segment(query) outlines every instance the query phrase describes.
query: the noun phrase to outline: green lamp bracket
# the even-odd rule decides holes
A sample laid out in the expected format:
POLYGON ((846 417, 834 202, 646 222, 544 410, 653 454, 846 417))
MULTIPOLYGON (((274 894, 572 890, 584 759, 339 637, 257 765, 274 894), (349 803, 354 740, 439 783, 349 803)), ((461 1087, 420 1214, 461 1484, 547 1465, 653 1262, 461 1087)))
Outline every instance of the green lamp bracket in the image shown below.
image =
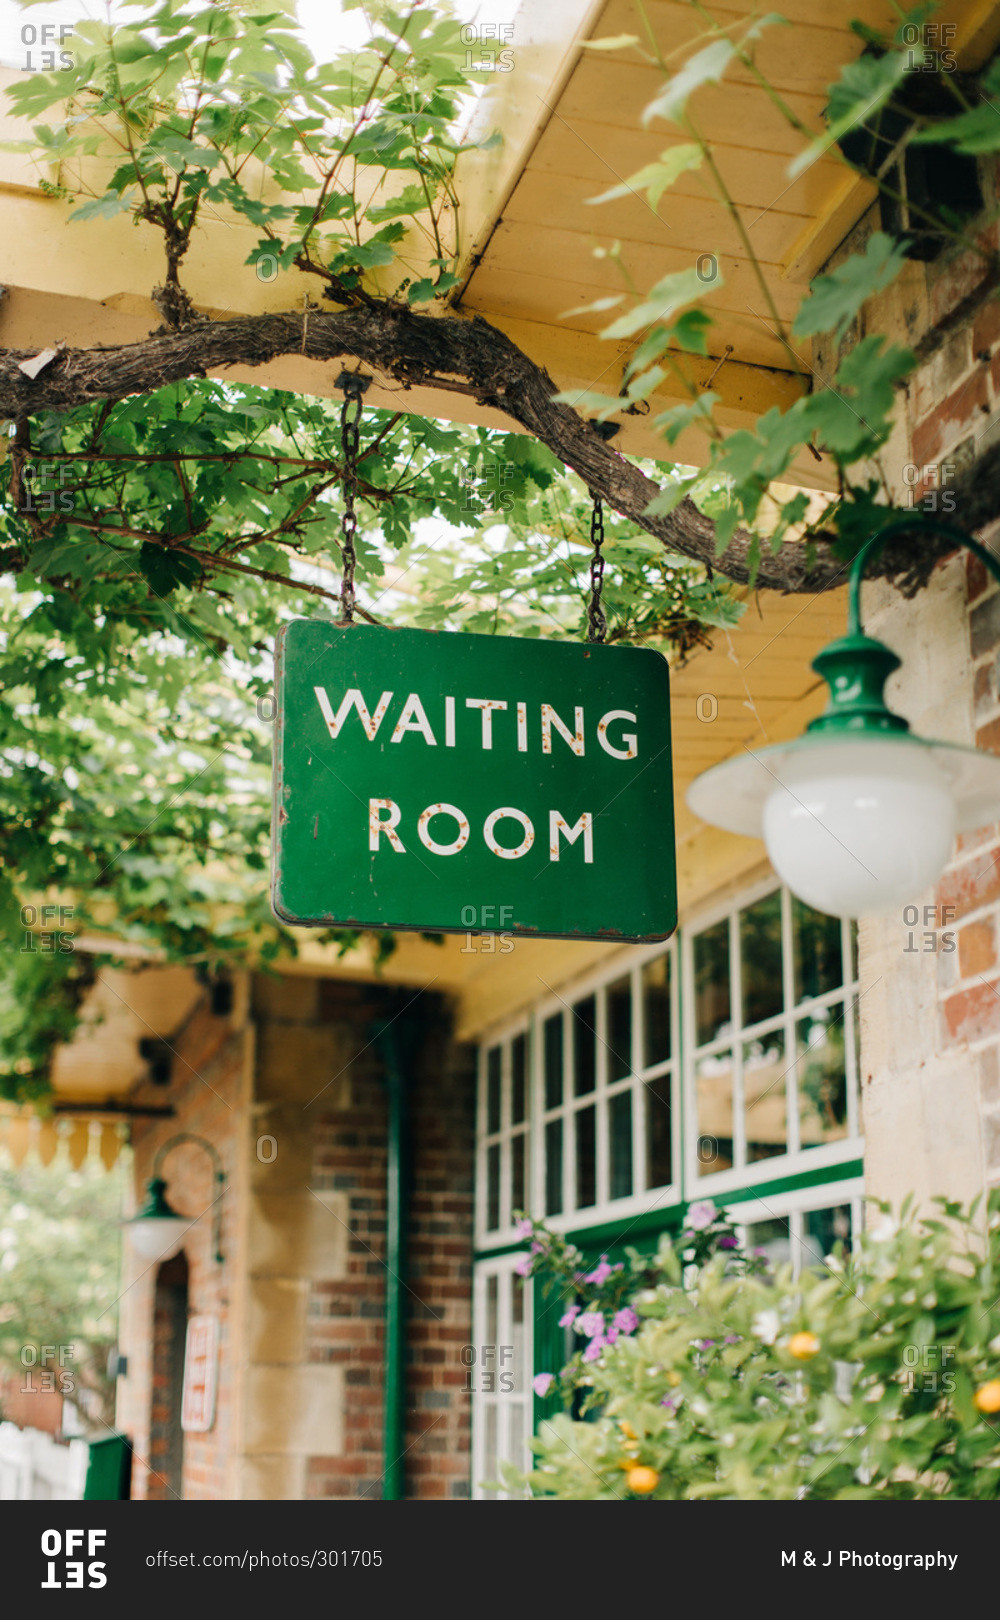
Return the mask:
POLYGON ((889 710, 884 698, 884 686, 890 675, 900 666, 901 660, 886 644, 863 633, 860 611, 861 582, 867 563, 895 534, 921 529, 942 535, 974 553, 1000 582, 1000 564, 988 550, 957 527, 921 512, 889 521, 862 546, 850 565, 848 633, 819 652, 812 666, 831 687, 827 710, 806 728, 810 734, 904 734, 910 730, 907 720, 889 710))

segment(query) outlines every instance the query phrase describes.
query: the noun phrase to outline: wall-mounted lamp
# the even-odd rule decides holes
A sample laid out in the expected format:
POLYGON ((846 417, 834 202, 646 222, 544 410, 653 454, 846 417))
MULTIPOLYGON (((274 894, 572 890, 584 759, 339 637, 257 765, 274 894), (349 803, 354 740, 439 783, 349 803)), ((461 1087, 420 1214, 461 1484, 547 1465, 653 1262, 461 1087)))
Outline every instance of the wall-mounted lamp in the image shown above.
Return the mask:
POLYGON ((152 1177, 147 1184, 146 1203, 125 1223, 134 1251, 143 1259, 150 1262, 167 1260, 178 1253, 187 1230, 201 1217, 187 1217, 176 1212, 166 1199, 166 1182, 159 1173, 167 1154, 181 1144, 196 1144, 205 1150, 211 1158, 216 1193, 211 1206, 213 1213, 212 1236, 215 1262, 221 1264, 224 1258, 221 1249, 221 1201, 225 1178, 219 1155, 210 1142, 192 1133, 179 1133, 162 1145, 155 1155, 152 1177))
POLYGON ((814 909, 836 916, 853 917, 890 912, 913 900, 938 879, 951 854, 955 833, 1000 820, 1000 758, 988 752, 912 736, 907 721, 887 708, 883 694, 885 682, 902 661, 887 645, 864 634, 860 617, 860 585, 866 562, 896 532, 930 528, 972 551, 1000 581, 1000 566, 989 552, 954 527, 916 514, 890 523, 864 545, 850 567, 848 633, 825 648, 812 663, 831 688, 828 706, 799 739, 753 751, 710 768, 690 785, 686 801, 697 816, 728 831, 764 839, 774 869, 793 892, 814 909))

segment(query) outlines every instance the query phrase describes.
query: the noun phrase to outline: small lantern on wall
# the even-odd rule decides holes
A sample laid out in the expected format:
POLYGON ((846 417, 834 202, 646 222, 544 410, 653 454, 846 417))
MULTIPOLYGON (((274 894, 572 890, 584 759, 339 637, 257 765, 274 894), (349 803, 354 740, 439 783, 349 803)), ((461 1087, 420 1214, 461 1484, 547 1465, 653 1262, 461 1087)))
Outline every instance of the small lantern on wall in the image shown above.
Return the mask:
POLYGON ((142 1207, 125 1223, 134 1252, 142 1259, 150 1263, 168 1260, 178 1253, 187 1232, 201 1217, 189 1217, 179 1214, 166 1199, 166 1181, 159 1173, 167 1154, 181 1144, 194 1144, 204 1149, 212 1159, 215 1196, 210 1207, 213 1213, 212 1239, 215 1262, 221 1264, 224 1258, 221 1249, 221 1203, 226 1179, 218 1153, 209 1141, 192 1133, 181 1133, 171 1138, 158 1149, 153 1163, 153 1175, 147 1184, 146 1199, 142 1207))

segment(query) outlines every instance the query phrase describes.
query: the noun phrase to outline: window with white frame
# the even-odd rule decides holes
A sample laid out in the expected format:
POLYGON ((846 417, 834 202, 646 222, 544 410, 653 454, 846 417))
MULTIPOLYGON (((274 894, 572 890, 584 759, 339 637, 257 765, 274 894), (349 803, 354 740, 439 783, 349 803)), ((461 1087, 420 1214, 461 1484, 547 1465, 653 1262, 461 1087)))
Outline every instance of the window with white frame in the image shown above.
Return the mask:
POLYGON ((860 1178, 853 1178, 730 1207, 730 1214, 740 1225, 743 1242, 749 1254, 762 1254, 775 1268, 791 1263, 794 1275, 816 1267, 825 1267, 842 1245, 844 1253, 851 1251, 863 1226, 863 1184, 860 1178))
POLYGON ((498 1485, 503 1461, 525 1469, 531 1461, 527 1443, 532 1433, 532 1284, 515 1271, 518 1255, 485 1261, 476 1268, 474 1288, 474 1318, 477 1341, 466 1351, 466 1389, 473 1394, 472 1473, 472 1495, 479 1499, 494 1499, 505 1494, 489 1487, 498 1485))
POLYGON ((773 888, 686 932, 684 944, 688 1182, 711 1180, 719 1190, 851 1156, 858 1151, 856 990, 853 925, 813 911, 784 889, 773 888))
POLYGON ((539 1006, 530 1024, 485 1045, 480 1055, 477 1228, 481 1241, 509 1240, 514 1213, 525 1208, 562 1226, 578 1214, 621 1208, 651 1192, 660 1193, 678 1179, 675 1079, 676 975, 674 946, 660 946, 652 953, 648 948, 603 982, 581 984, 577 992, 554 996, 539 1006), (525 1077, 530 1073, 534 1100, 530 1125, 525 1077))
POLYGON ((850 1243, 861 1229, 863 1185, 855 1164, 861 1155, 857 1093, 856 949, 853 925, 814 912, 771 882, 693 920, 676 942, 616 953, 612 966, 546 995, 529 1014, 485 1042, 479 1058, 475 1310, 477 1343, 523 1348, 524 1369, 491 1387, 488 1374, 473 1387, 474 1495, 490 1497, 482 1482, 497 1480, 504 1459, 523 1467, 531 1424, 531 1285, 518 1277, 514 1214, 522 1208, 570 1235, 620 1220, 623 1233, 637 1214, 660 1210, 667 1225, 684 1202, 710 1194, 724 1208, 730 1191, 740 1196, 728 1209, 749 1245, 798 1270, 822 1263, 839 1242, 850 1243))
POLYGON ((516 1212, 528 1206, 529 1148, 530 1028, 520 1027, 498 1042, 486 1046, 480 1052, 477 1187, 477 1228, 482 1232, 509 1232, 516 1212))

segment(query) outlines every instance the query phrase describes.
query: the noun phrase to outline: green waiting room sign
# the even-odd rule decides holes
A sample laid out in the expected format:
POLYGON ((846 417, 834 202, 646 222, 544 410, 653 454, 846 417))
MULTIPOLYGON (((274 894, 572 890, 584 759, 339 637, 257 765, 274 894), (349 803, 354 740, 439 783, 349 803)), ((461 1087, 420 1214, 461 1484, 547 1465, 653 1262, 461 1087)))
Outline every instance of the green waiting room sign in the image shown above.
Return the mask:
POLYGON ((272 899, 275 916, 291 925, 460 932, 496 930, 537 937, 647 941, 667 939, 677 925, 668 664, 653 650, 303 621, 284 627, 277 648, 272 899))

